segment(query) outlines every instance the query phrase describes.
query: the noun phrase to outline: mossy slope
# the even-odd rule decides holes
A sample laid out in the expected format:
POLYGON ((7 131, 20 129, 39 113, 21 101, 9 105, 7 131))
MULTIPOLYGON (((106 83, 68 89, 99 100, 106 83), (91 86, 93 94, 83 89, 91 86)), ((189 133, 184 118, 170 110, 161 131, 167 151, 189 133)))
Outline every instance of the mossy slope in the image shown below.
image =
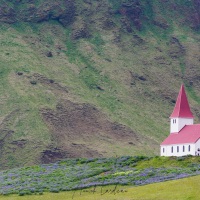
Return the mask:
MULTIPOLYGON (((43 162, 44 153, 51 152, 47 155, 49 160, 60 159, 67 150, 75 150, 77 144, 81 147, 83 152, 89 152, 88 147, 95 153, 91 155, 85 153, 84 156, 103 156, 144 154, 149 155, 159 154, 159 143, 168 135, 169 125, 168 118, 172 110, 181 83, 185 83, 192 109, 197 121, 200 115, 199 104, 200 89, 199 84, 199 40, 198 24, 194 16, 199 17, 198 2, 188 1, 161 1, 155 0, 150 2, 143 0, 135 2, 129 1, 124 2, 118 1, 94 1, 90 3, 85 1, 77 0, 71 9, 73 17, 69 23, 64 23, 65 14, 57 16, 53 1, 46 3, 39 1, 33 6, 27 0, 15 5, 13 1, 0 8, 2 10, 7 6, 6 14, 1 19, 0 38, 0 100, 1 106, 0 117, 1 121, 0 130, 1 134, 0 161, 2 168, 39 163, 43 162), (110 139, 108 134, 100 128, 97 137, 90 137, 90 140, 84 140, 80 138, 78 142, 73 142, 69 136, 63 148, 60 142, 62 138, 57 139, 54 135, 56 126, 63 123, 59 122, 54 126, 43 118, 42 111, 46 109, 55 111, 63 100, 69 101, 84 105, 84 103, 94 106, 111 123, 117 123, 118 127, 125 126, 127 130, 132 129, 134 143, 128 138, 118 139, 120 138, 110 139), (24 16, 19 17, 19 12, 31 7, 35 9, 29 20, 25 20, 24 16), (8 7, 15 10, 17 14, 12 16, 17 18, 12 22, 6 23, 6 16, 10 19, 8 7), (37 20, 33 17, 37 14, 37 20)), ((66 1, 60 1, 61 13, 67 13, 66 1)), ((26 17, 30 17, 27 13, 26 17)))

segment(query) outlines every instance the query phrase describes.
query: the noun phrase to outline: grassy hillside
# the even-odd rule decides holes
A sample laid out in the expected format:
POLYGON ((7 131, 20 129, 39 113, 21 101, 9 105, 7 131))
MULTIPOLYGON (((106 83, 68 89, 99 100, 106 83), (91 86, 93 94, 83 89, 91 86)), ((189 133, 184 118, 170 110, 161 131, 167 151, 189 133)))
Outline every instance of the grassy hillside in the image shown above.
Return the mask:
POLYGON ((24 0, 17 3, 13 1, 6 2, 0 1, 5 6, 0 6, 1 13, 0 18, 0 101, 1 105, 0 116, 0 168, 5 168, 51 162, 61 158, 76 157, 93 157, 131 155, 159 155, 159 143, 168 135, 169 125, 168 117, 172 111, 177 94, 181 83, 185 83, 192 109, 197 121, 200 116, 199 104, 200 100, 199 75, 199 41, 200 43, 198 16, 199 18, 198 1, 177 1, 171 0, 166 2, 155 0, 150 2, 145 0, 137 1, 84 1, 80 0, 74 1, 48 1, 37 1, 33 3, 24 0))

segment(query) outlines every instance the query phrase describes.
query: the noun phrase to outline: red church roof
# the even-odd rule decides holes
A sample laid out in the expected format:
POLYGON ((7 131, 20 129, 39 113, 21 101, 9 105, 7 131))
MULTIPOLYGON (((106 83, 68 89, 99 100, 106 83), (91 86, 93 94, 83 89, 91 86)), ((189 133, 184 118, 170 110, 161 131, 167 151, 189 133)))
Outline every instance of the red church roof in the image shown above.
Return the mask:
POLYGON ((196 143, 199 138, 200 138, 200 124, 195 124, 197 125, 187 125, 178 133, 173 133, 168 136, 161 144, 162 145, 180 144, 187 143, 196 143))
POLYGON ((186 93, 184 88, 184 84, 183 86, 182 84, 177 98, 176 104, 174 108, 173 112, 170 117, 171 118, 179 118, 177 117, 184 118, 193 118, 193 115, 190 109, 190 108, 187 98, 186 93))

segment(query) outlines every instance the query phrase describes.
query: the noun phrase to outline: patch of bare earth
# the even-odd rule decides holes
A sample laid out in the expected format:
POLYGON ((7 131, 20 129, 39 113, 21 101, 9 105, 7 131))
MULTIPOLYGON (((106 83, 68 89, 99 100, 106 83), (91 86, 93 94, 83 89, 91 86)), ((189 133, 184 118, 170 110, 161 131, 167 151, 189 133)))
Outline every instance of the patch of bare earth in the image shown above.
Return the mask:
POLYGON ((52 145, 49 149, 44 151, 41 158, 43 163, 51 162, 61 158, 89 157, 98 157, 105 156, 106 152, 104 151, 109 151, 109 146, 120 144, 120 146, 130 145, 135 145, 140 142, 138 136, 129 128, 123 125, 113 122, 109 121, 107 117, 103 113, 93 106, 89 104, 82 104, 74 103, 68 100, 64 100, 57 105, 56 110, 46 109, 41 109, 42 116, 45 122, 49 128, 52 134, 52 145))

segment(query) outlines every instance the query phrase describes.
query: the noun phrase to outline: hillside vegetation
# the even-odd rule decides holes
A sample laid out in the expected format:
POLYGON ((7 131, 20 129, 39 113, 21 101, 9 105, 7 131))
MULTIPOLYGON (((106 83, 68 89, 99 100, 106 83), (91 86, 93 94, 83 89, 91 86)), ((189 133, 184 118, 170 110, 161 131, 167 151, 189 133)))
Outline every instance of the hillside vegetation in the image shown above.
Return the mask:
MULTIPOLYGON (((156 200, 165 199, 173 200, 175 199, 180 200, 184 200, 191 199, 198 200, 200 194, 198 189, 200 181, 199 183, 200 176, 196 176, 194 177, 186 178, 178 180, 163 182, 165 183, 157 183, 138 187, 122 186, 118 186, 115 191, 115 186, 96 187, 95 192, 93 187, 87 190, 81 191, 76 191, 74 194, 74 191, 57 193, 45 193, 41 195, 24 196, 23 199, 26 200, 43 200, 44 198, 50 200, 58 199, 63 200, 67 199, 86 200, 94 200, 92 199, 99 200, 129 200, 133 198, 136 199, 152 199, 156 200)), ((4 196, 0 196, 0 200, 21 200, 22 198, 21 196, 13 195, 8 197, 4 196)))
POLYGON ((129 157, 89 159, 71 159, 59 161, 55 163, 29 167, 19 168, 3 171, 0 174, 0 195, 8 195, 17 194, 20 196, 38 194, 42 195, 45 192, 60 193, 58 192, 66 191, 87 190, 92 187, 95 188, 109 185, 120 186, 138 186, 160 182, 184 178, 200 174, 200 170, 199 157, 182 157, 178 158, 154 157, 145 157, 141 156, 129 157))
POLYGON ((181 83, 185 83, 190 103, 197 122, 200 117, 200 89, 199 85, 200 38, 199 34, 200 20, 200 0, 194 0, 155 0, 151 1, 141 0, 101 0, 61 0, 55 1, 33 0, 0 0, 0 125, 0 169, 51 162, 64 158, 85 157, 102 157, 128 155, 159 155, 159 143, 169 134, 169 123, 168 118, 173 108, 179 88, 181 83))

